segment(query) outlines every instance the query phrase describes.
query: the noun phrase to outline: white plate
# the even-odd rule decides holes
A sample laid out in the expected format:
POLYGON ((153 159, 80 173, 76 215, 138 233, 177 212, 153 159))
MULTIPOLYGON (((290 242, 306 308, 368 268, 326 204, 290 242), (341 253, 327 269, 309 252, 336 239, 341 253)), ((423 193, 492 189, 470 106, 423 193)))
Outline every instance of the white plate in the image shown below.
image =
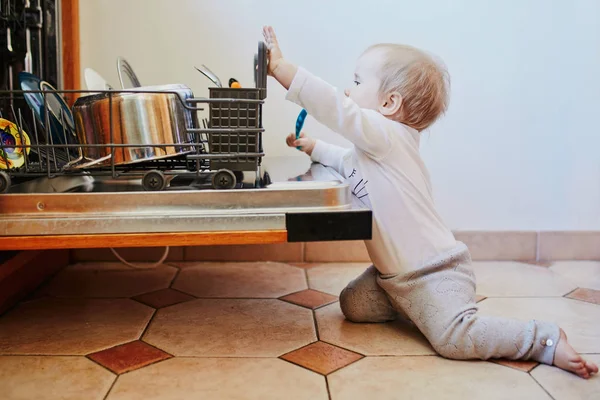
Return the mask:
POLYGON ((101 90, 99 91, 109 90, 113 88, 109 85, 105 79, 94 70, 90 68, 86 68, 84 72, 85 79, 86 85, 88 90, 92 91, 101 90))

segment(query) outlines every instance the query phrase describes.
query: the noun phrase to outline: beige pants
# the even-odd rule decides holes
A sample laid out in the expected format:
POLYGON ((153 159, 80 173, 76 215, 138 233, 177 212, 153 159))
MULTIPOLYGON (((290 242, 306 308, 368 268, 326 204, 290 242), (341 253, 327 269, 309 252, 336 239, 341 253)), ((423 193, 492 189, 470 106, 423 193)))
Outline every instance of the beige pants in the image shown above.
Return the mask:
POLYGON ((449 359, 479 359, 504 358, 516 360, 532 360, 551 365, 560 334, 559 328, 555 324, 533 320, 527 322, 510 319, 478 315, 475 299, 475 277, 470 266, 471 260, 466 246, 460 244, 456 249, 428 263, 418 270, 405 275, 383 276, 372 266, 345 288, 340 295, 341 309, 348 320, 355 322, 385 322, 401 317, 409 318, 426 337, 438 354, 449 359))

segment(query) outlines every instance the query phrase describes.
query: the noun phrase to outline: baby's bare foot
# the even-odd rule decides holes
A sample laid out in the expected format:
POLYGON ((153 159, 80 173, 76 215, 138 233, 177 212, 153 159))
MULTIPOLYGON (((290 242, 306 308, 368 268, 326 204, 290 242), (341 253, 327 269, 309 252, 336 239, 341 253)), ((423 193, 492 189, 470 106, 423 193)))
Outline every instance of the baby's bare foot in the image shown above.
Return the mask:
POLYGON ((555 352, 554 365, 564 370, 569 371, 587 380, 592 374, 596 374, 598 371, 598 367, 593 363, 585 361, 573 348, 568 342, 565 332, 561 328, 560 333, 560 338, 555 352))

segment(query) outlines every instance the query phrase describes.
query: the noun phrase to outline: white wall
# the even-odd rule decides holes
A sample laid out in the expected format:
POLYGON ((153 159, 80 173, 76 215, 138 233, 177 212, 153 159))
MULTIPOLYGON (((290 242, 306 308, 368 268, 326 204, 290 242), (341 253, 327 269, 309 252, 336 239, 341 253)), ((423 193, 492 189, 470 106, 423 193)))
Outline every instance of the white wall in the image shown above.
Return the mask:
MULTIPOLYGON (((449 114, 425 135, 421 148, 430 168, 439 209, 453 229, 503 230, 508 229, 600 230, 600 129, 597 121, 600 114, 600 0, 384 0, 364 2, 349 0, 304 0, 300 2, 262 0, 81 0, 82 67, 93 67, 117 86, 116 56, 126 56, 144 84, 185 83, 194 89, 196 96, 207 96, 208 81, 192 67, 204 62, 225 81, 234 76, 244 84, 252 84, 252 62, 263 23, 275 25, 286 57, 340 87, 351 84, 355 59, 367 45, 380 41, 403 42, 428 49, 445 59, 452 76, 453 93, 449 114)), ((298 156, 296 151, 285 147, 283 137, 293 129, 298 107, 283 100, 284 91, 271 80, 265 114, 267 155, 298 156)), ((309 119, 304 129, 310 134, 339 143, 345 143, 309 119)))

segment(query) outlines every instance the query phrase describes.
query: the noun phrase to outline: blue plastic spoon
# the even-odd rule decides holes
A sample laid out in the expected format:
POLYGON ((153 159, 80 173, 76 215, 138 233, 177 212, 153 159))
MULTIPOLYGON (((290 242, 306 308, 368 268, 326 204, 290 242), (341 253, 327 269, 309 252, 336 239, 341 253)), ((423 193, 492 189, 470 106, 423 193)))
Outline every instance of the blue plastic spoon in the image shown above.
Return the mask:
MULTIPOLYGON (((298 116, 296 123, 296 140, 300 139, 300 134, 307 116, 307 112, 304 108, 298 116)), ((297 150, 301 150, 301 146, 297 146, 297 150)))

